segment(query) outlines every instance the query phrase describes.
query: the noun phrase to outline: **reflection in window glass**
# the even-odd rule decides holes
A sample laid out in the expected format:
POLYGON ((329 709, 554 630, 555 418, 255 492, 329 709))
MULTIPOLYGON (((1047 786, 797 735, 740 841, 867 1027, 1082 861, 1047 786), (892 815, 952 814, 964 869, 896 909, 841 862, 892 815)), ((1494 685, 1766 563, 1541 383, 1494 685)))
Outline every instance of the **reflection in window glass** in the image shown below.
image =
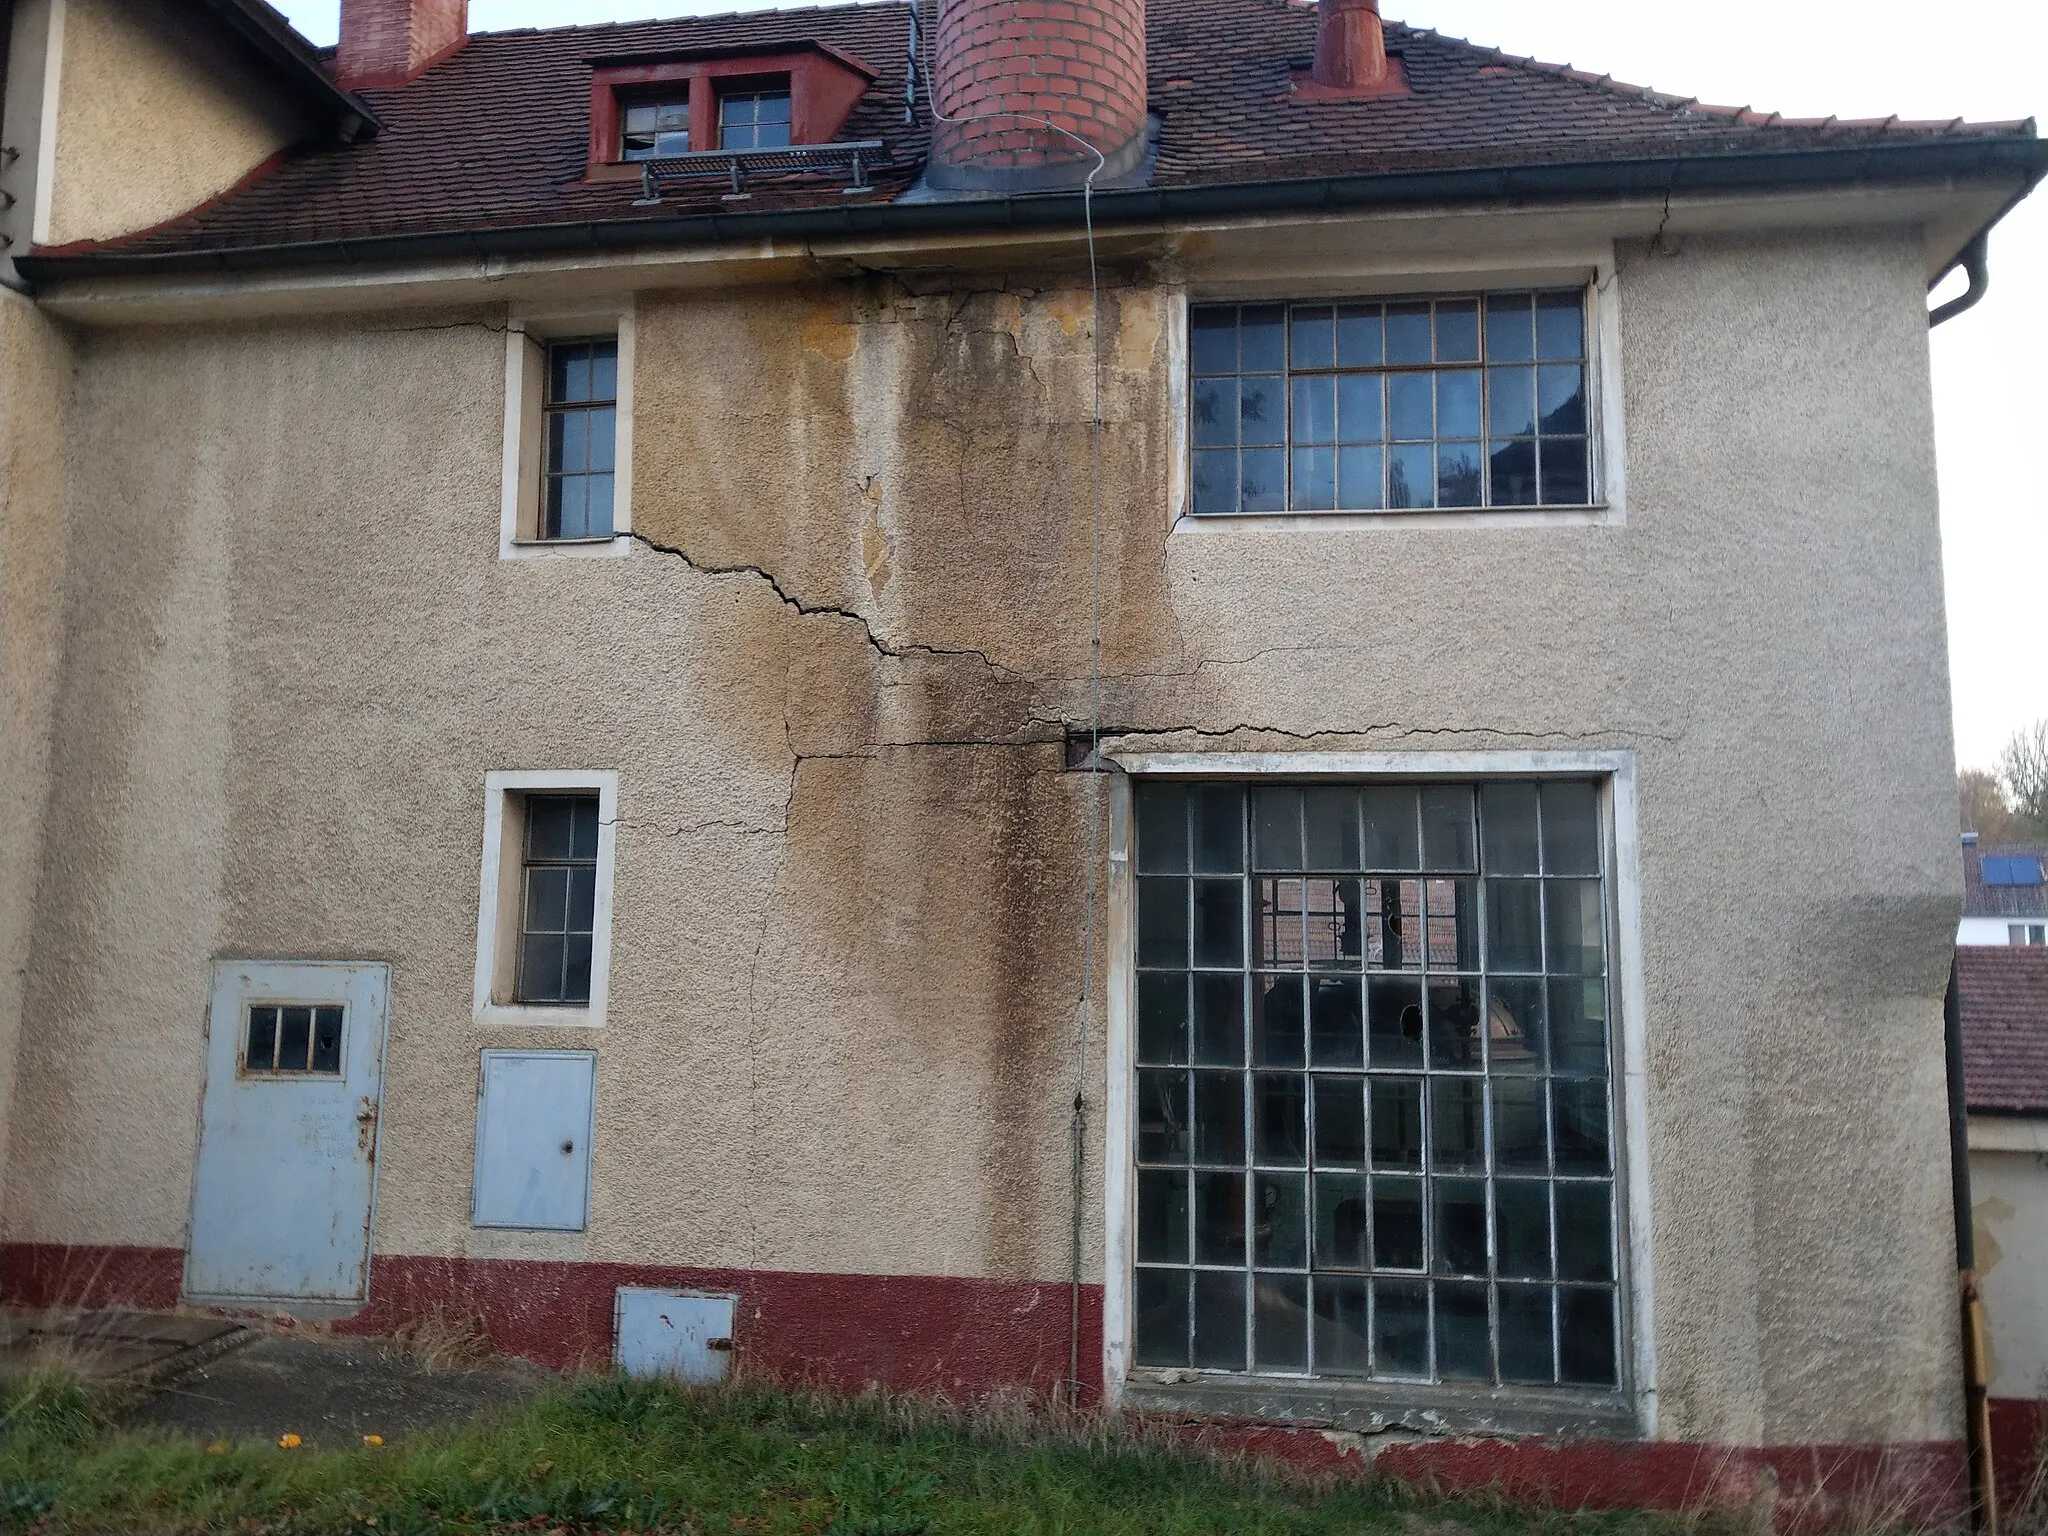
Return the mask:
POLYGON ((1585 505, 1592 501, 1585 298, 1578 289, 1371 304, 1205 305, 1191 311, 1191 431, 1193 510, 1197 515, 1585 505))
MULTIPOLYGON (((1616 1389, 1619 1267, 1608 1013, 1607 885, 1598 785, 1572 782, 1347 786, 1142 784, 1137 791, 1137 1362, 1142 1366, 1301 1376, 1616 1389)), ((1533 305, 1521 311, 1404 312, 1347 344, 1393 356, 1427 346, 1474 350, 1495 325, 1515 326, 1511 349, 1535 362, 1549 346, 1533 305)), ((1335 313, 1290 319, 1284 342, 1343 353, 1348 319, 1335 313)))
POLYGON ((785 89, 734 91, 722 94, 719 103, 719 147, 730 151, 788 147, 791 142, 791 93, 785 89))

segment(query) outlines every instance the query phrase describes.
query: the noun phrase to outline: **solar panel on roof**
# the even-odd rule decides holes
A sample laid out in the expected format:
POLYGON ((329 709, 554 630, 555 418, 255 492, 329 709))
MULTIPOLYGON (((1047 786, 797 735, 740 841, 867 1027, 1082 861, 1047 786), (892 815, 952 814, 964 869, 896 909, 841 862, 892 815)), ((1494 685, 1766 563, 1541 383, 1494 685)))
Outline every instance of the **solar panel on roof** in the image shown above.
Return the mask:
POLYGON ((1987 886, 2011 887, 2038 886, 2045 883, 2041 859, 2033 856, 1987 856, 1982 862, 1982 878, 1987 886))

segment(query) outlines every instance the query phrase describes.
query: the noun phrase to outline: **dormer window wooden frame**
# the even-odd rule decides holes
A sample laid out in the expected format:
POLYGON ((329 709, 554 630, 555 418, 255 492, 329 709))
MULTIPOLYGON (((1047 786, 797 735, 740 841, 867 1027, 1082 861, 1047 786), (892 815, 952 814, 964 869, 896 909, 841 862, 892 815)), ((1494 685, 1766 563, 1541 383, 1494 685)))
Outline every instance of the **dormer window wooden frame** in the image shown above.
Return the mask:
POLYGON ((692 153, 719 149, 719 97, 728 89, 761 90, 786 81, 791 97, 791 142, 796 145, 834 143, 855 106, 879 77, 878 72, 851 54, 821 43, 812 42, 774 51, 725 49, 649 58, 593 60, 589 150, 590 174, 601 179, 637 173, 637 167, 624 161, 623 125, 625 108, 643 102, 688 99, 692 153))

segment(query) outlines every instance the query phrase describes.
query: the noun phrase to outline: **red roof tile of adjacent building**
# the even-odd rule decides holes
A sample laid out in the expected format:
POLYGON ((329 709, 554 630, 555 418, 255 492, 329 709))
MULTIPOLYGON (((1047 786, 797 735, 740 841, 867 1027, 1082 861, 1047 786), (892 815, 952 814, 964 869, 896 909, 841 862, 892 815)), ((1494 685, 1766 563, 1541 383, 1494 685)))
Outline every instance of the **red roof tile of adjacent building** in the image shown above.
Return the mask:
POLYGON ((1964 946, 1956 952, 1967 1105, 1972 1112, 2048 1115, 2048 949, 2034 946, 1964 946))
MULTIPOLYGON (((189 217, 98 249, 139 256, 248 251, 367 239, 642 222, 696 212, 735 217, 734 234, 749 214, 887 202, 914 185, 929 144, 927 103, 907 115, 911 8, 885 3, 478 35, 460 52, 402 88, 361 92, 382 125, 374 139, 306 149, 189 217), (666 195, 661 208, 638 207, 639 182, 586 179, 592 60, 744 46, 765 52, 812 39, 859 57, 879 75, 839 136, 886 141, 890 162, 869 198, 844 198, 842 178, 760 178, 746 203, 724 203, 716 181, 666 195)), ((1711 107, 1389 22, 1388 48, 1402 59, 1410 93, 1360 100, 1310 99, 1293 86, 1316 49, 1315 9, 1281 0, 1151 0, 1148 11, 1149 95, 1160 128, 1147 185, 1156 190, 1482 167, 1526 167, 2013 139, 2037 142, 2032 123, 1794 121, 1745 109, 1711 107)))

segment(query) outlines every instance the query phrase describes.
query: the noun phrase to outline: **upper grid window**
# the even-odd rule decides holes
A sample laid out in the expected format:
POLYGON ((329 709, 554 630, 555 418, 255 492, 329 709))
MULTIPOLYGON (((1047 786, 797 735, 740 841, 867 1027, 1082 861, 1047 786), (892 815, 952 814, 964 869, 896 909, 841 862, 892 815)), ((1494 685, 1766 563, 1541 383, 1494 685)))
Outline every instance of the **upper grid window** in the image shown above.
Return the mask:
POLYGON ((1617 1389, 1619 1312, 1602 816, 1593 782, 1281 787, 1142 785, 1138 790, 1135 1362, 1140 1366, 1301 1377, 1617 1389))
POLYGON ((552 540, 610 538, 614 533, 619 342, 614 338, 553 343, 547 350, 545 469, 542 537, 552 540))
POLYGON ((624 106, 622 156, 625 161, 639 161, 684 154, 690 152, 690 106, 687 99, 632 103, 624 106))
POLYGON ((761 149, 787 147, 791 142, 791 92, 786 88, 729 92, 721 96, 719 104, 719 148, 729 150, 761 149))
POLYGON ((1592 501, 1585 297, 1570 289, 1384 303, 1205 305, 1191 311, 1193 510, 1197 515, 1590 505, 1592 501))
POLYGON ((599 800, 596 796, 536 794, 526 800, 522 929, 518 962, 517 1002, 587 1006, 591 1000, 599 830, 599 800))

